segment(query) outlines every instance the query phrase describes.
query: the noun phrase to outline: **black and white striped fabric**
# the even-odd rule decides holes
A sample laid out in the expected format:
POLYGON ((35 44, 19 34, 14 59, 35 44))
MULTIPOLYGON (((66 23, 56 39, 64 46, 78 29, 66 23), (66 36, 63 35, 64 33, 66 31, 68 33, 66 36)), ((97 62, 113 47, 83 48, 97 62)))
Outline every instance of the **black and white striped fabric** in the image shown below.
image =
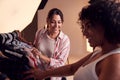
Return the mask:
MULTIPOLYGON (((19 33, 16 31, 12 31, 14 32, 6 33, 1 33, 0 36, 0 50, 3 54, 4 55, 9 58, 1 58, 0 56, 0 72, 4 73, 8 75, 8 78, 9 76, 11 80, 22 80, 23 77, 22 72, 27 70, 31 68, 29 65, 29 61, 27 57, 26 57, 27 55, 25 50, 24 52, 24 48, 32 48, 32 46, 28 44, 23 41, 22 42, 19 36, 19 33)), ((30 79, 28 80, 32 80, 34 79, 30 79)))
POLYGON ((1 44, 0 49, 2 51, 4 55, 10 58, 15 60, 15 59, 19 58, 17 59, 21 58, 23 58, 21 57, 25 54, 24 49, 25 47, 30 48, 32 48, 32 46, 31 46, 26 43, 22 41, 20 41, 18 32, 16 31, 14 31, 10 33, 4 33, 0 34, 0 46, 1 44))

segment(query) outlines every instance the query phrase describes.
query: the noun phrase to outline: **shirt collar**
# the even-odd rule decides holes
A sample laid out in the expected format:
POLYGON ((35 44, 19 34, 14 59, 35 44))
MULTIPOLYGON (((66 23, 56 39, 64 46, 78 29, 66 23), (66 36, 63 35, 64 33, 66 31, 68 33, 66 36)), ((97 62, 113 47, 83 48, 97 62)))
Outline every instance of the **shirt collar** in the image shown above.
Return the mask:
POLYGON ((60 33, 57 38, 58 40, 58 38, 61 39, 64 37, 64 34, 61 30, 60 33))

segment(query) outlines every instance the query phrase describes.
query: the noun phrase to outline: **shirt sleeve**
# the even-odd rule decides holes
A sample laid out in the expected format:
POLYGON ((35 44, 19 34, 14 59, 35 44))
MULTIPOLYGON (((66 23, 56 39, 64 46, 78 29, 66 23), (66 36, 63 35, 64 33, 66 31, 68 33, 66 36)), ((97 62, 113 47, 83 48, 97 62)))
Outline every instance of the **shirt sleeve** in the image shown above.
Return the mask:
POLYGON ((69 36, 64 36, 63 40, 62 38, 60 42, 59 41, 59 46, 57 52, 53 55, 54 56, 50 58, 51 62, 50 60, 50 66, 56 68, 54 67, 59 67, 65 65, 67 61, 68 55, 69 57, 70 47, 70 41, 68 37, 69 36))
POLYGON ((39 38, 39 34, 41 30, 37 30, 36 35, 35 33, 35 38, 33 43, 36 47, 36 45, 38 42, 39 38))
POLYGON ((35 38, 33 44, 36 48, 37 48, 39 44, 42 37, 42 34, 46 31, 44 29, 41 29, 37 30, 37 31, 35 35, 35 38))

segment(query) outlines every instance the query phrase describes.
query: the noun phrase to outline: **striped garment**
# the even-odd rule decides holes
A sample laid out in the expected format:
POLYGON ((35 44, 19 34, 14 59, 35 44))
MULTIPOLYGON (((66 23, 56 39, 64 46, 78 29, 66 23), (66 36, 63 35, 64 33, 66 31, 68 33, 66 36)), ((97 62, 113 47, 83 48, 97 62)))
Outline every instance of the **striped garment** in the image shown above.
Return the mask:
MULTIPOLYGON (((35 64, 35 59, 28 54, 24 49, 25 48, 29 48, 30 50, 33 46, 21 40, 20 36, 18 35, 20 35, 18 31, 12 31, 14 32, 6 33, 1 33, 0 36, 0 50, 3 54, 4 55, 9 58, 4 59, 6 58, 1 58, 0 56, 0 72, 6 73, 11 79, 12 80, 22 80, 23 76, 21 73, 26 70, 30 69, 31 68, 30 64, 28 63, 32 63, 35 65, 31 67, 34 67, 35 67, 36 63, 35 64), (29 60, 28 58, 29 56, 29 60)), ((29 79, 32 80, 34 79, 29 79)))

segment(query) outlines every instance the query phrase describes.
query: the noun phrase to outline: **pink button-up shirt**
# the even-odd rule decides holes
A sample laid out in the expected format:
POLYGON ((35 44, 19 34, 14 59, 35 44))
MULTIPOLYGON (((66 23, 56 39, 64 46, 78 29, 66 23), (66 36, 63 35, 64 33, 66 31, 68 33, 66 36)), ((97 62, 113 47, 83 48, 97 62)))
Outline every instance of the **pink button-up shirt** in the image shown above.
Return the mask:
MULTIPOLYGON (((49 46, 50 48, 49 49, 51 48, 53 51, 53 53, 49 53, 52 55, 48 56, 50 58, 50 62, 49 66, 51 67, 55 67, 53 68, 58 67, 65 65, 66 62, 70 51, 70 40, 66 34, 64 34, 61 30, 60 33, 54 43, 54 46, 55 47, 51 47, 53 44, 50 46, 49 44, 47 47, 49 46), (53 48, 55 49, 52 49, 53 48)), ((46 32, 47 32, 47 29, 43 28, 44 29, 41 29, 37 31, 34 43, 37 48, 42 52, 39 46, 40 46, 43 41, 45 44, 46 36, 48 36, 46 32)), ((48 66, 46 67, 44 63, 43 67, 44 65, 47 70, 48 66)))

